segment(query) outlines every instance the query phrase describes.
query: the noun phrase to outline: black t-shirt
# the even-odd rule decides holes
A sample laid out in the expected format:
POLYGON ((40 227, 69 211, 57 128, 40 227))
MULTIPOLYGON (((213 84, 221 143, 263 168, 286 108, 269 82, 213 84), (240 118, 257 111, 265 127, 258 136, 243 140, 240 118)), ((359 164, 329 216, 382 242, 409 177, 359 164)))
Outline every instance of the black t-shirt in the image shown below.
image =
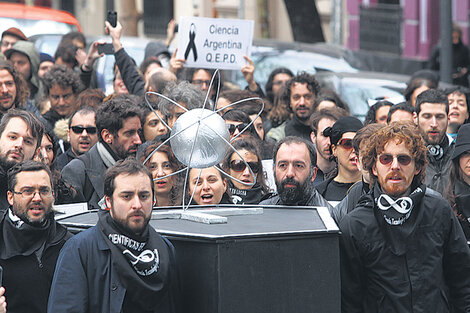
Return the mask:
POLYGON ((331 180, 327 186, 325 191, 323 194, 323 196, 326 200, 331 201, 341 201, 346 196, 349 189, 354 183, 342 183, 331 180))

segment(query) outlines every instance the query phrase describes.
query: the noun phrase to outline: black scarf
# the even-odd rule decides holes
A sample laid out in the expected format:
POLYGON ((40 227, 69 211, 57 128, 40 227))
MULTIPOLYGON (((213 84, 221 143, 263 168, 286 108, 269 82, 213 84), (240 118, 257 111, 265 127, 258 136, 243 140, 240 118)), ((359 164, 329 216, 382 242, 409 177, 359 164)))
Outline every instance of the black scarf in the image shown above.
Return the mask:
POLYGON ((441 160, 447 151, 449 147, 449 140, 446 134, 443 139, 439 144, 435 145, 428 145, 427 147, 429 155, 431 156, 437 161, 441 160))
POLYGON ((385 240, 389 243, 391 251, 396 255, 402 255, 406 252, 408 239, 414 231, 417 224, 421 218, 422 214, 419 209, 420 204, 426 189, 425 185, 421 184, 414 189, 408 196, 395 199, 383 193, 378 182, 376 182, 373 188, 374 206, 374 214, 378 223, 384 234, 385 240))
POLYGON ((167 297, 169 282, 171 278, 169 269, 170 265, 170 252, 168 246, 161 237, 153 228, 148 225, 140 236, 127 232, 117 223, 112 219, 108 211, 100 211, 99 216, 98 227, 111 251, 112 262, 115 267, 122 283, 126 289, 126 298, 128 298, 135 304, 140 304, 141 308, 147 310, 156 310, 161 303, 163 299, 167 297))
POLYGON ((256 183, 252 188, 248 189, 240 189, 236 188, 230 180, 228 182, 228 186, 232 196, 232 202, 235 204, 258 204, 261 200, 264 194, 264 193, 260 184, 256 183))
POLYGON ((41 226, 34 226, 15 218, 10 209, 4 211, 0 224, 3 239, 0 242, 0 258, 5 260, 17 256, 29 256, 35 252, 40 260, 43 253, 47 247, 55 244, 62 240, 67 235, 67 230, 55 222, 52 211, 41 226), (13 216, 15 220, 11 220, 13 216))

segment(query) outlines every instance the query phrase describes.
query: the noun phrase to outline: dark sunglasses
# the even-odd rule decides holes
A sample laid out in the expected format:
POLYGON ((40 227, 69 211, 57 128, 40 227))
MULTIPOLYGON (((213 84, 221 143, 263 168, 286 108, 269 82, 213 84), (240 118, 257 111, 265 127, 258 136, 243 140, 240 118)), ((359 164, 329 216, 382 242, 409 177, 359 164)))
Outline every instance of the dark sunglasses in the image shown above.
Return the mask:
POLYGON ((338 143, 338 145, 343 147, 345 149, 352 149, 353 147, 353 140, 351 139, 341 139, 338 143))
MULTIPOLYGON (((241 160, 234 160, 230 162, 230 168, 236 172, 241 172, 245 170, 246 168, 246 163, 241 160)), ((254 173, 258 173, 260 169, 260 165, 258 163, 254 162, 247 162, 253 172, 254 173)))
POLYGON ((80 134, 83 133, 84 130, 86 130, 88 134, 95 134, 97 132, 97 128, 95 127, 89 127, 75 126, 71 126, 72 131, 76 134, 80 134))
MULTIPOLYGON (((236 125, 231 124, 227 124, 228 129, 230 134, 233 135, 233 134, 237 128, 239 132, 241 132, 250 124, 244 123, 236 125)), ((247 131, 250 131, 250 129, 247 129, 247 131)))
MULTIPOLYGON (((380 163, 384 165, 388 165, 392 163, 395 157, 393 155, 389 154, 381 154, 379 157, 379 159, 380 163)), ((399 155, 397 156, 396 156, 398 163, 404 166, 405 166, 410 164, 412 159, 410 156, 406 155, 399 155)))

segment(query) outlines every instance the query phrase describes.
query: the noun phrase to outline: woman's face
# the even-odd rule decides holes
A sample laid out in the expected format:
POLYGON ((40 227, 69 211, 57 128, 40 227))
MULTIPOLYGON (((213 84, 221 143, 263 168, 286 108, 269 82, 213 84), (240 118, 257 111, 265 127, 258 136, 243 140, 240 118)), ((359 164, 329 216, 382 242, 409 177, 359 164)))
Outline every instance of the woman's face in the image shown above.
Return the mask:
MULTIPOLYGON (((169 161, 167 154, 163 152, 157 152, 152 155, 148 162, 147 166, 151 172, 154 179, 163 177, 170 174, 174 172, 169 161)), ((154 183, 155 193, 157 197, 158 202, 158 195, 167 195, 169 194, 174 183, 173 179, 174 175, 170 177, 164 178, 159 180, 155 180, 154 183)))
MULTIPOLYGON (((148 113, 146 117, 146 120, 143 127, 144 137, 146 141, 150 141, 154 139, 158 136, 166 134, 167 130, 165 126, 154 112, 153 111, 149 113, 148 113)), ((155 111, 161 118, 163 115, 160 111, 156 110, 155 111)))
POLYGON ((50 167, 54 157, 54 150, 52 142, 50 141, 48 136, 44 134, 43 135, 40 148, 38 153, 35 157, 35 160, 41 162, 45 163, 46 165, 50 167))
POLYGON ((278 73, 280 74, 276 74, 273 79, 273 84, 272 89, 274 95, 278 94, 280 89, 292 78, 289 74, 283 73, 278 73))
POLYGON ((219 171, 214 167, 212 167, 203 169, 198 181, 198 177, 200 170, 195 168, 190 170, 189 179, 189 189, 188 191, 190 195, 194 192, 193 200, 198 204, 202 205, 213 204, 219 204, 226 190, 227 186, 225 179, 223 179, 219 171))
MULTIPOLYGON (((233 177, 243 182, 250 184, 254 183, 254 179, 248 168, 246 165, 237 153, 233 153, 230 160, 229 169, 229 174, 233 177)), ((257 156, 253 153, 249 151, 243 149, 238 151, 242 155, 244 159, 250 166, 257 179, 258 176, 259 167, 258 165, 259 161, 257 156)), ((243 184, 232 179, 231 181, 236 188, 241 189, 249 189, 253 186, 243 184)))
POLYGON ((468 185, 470 181, 470 150, 468 151, 467 151, 460 156, 459 161, 460 172, 465 182, 467 182, 468 185))

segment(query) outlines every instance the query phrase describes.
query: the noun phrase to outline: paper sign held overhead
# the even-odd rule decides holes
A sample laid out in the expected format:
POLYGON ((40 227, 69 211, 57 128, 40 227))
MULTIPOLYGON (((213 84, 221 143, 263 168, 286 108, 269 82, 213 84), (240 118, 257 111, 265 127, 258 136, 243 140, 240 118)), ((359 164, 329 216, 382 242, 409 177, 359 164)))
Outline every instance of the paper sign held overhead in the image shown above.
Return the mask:
POLYGON ((250 20, 223 19, 192 17, 181 17, 179 24, 178 47, 177 58, 186 60, 185 67, 192 67, 235 70, 240 69, 246 64, 244 56, 250 56, 253 35, 254 21, 250 20))

